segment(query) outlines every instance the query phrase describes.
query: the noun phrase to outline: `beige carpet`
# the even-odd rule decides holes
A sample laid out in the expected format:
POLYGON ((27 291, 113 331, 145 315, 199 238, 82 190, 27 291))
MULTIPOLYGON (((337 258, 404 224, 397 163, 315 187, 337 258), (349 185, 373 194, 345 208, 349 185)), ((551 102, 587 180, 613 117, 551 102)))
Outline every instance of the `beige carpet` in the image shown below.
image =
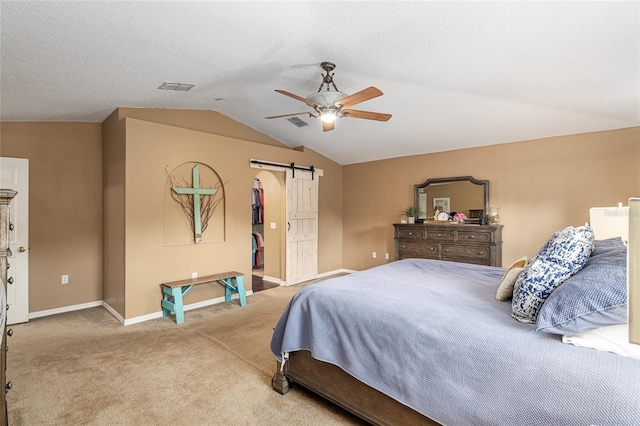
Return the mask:
POLYGON ((287 303, 299 286, 277 288, 256 293, 248 298, 248 305, 242 309, 236 301, 185 312, 185 324, 177 326, 171 316, 124 327, 103 308, 94 308, 32 320, 28 323, 12 326, 14 334, 8 341, 7 377, 14 385, 7 395, 10 425, 318 425, 364 424, 346 412, 298 386, 282 397, 269 386, 276 362, 269 349, 272 330, 287 303))

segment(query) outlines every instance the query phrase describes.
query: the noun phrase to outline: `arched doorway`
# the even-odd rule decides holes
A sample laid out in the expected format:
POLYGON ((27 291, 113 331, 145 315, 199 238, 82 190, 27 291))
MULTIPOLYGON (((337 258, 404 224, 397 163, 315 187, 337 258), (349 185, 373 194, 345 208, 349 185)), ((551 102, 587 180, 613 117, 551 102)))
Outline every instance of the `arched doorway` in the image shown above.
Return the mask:
POLYGON ((263 197, 263 202, 256 213, 255 206, 255 196, 252 191, 252 238, 254 238, 254 250, 256 249, 255 242, 257 232, 261 235, 262 244, 258 252, 252 251, 253 281, 253 292, 281 285, 285 276, 285 210, 286 194, 284 176, 284 172, 261 170, 254 177, 253 189, 259 188, 263 197), (259 221, 255 220, 257 215, 259 221))

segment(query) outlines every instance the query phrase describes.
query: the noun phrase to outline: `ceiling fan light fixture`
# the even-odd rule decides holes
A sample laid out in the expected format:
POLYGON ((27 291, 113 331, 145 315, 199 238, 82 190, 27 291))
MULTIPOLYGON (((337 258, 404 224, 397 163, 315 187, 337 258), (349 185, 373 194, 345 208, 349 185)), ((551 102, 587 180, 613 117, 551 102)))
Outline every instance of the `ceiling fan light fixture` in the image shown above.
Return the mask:
POLYGON ((331 131, 335 129, 334 123, 337 118, 349 117, 380 121, 387 121, 391 118, 391 114, 387 114, 368 111, 364 111, 352 109, 344 109, 383 95, 382 91, 372 86, 351 95, 345 93, 338 90, 333 80, 333 75, 331 72, 335 68, 335 64, 328 62, 322 62, 321 67, 327 72, 323 76, 323 80, 320 87, 316 93, 311 94, 305 98, 283 90, 276 89, 275 91, 279 93, 302 102, 312 108, 315 113, 309 112, 305 113, 303 112, 265 117, 267 119, 272 119, 307 114, 311 117, 321 119, 323 132, 331 131), (326 91, 321 90, 326 86, 326 91), (334 90, 330 90, 332 85, 334 90))
POLYGON ((334 122, 336 119, 336 112, 332 110, 328 110, 328 111, 323 112, 320 117, 323 122, 330 123, 334 122))

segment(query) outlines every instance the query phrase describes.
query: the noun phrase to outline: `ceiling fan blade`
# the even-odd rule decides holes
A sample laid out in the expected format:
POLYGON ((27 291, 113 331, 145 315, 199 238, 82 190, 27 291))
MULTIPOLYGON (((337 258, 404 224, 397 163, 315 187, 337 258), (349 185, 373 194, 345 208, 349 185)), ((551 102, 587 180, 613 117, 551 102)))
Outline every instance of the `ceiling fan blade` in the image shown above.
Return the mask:
POLYGON ((393 116, 390 114, 382 113, 365 111, 349 109, 345 110, 343 108, 342 113, 343 116, 357 118, 373 120, 382 121, 387 121, 393 116))
POLYGON ((282 94, 303 102, 312 107, 319 107, 323 105, 321 105, 308 99, 299 96, 283 90, 280 90, 276 89, 275 91, 282 94))
POLYGON ((265 119, 271 119, 285 117, 300 115, 305 114, 312 116, 313 115, 309 112, 297 112, 299 113, 294 113, 281 115, 265 117, 265 119))
POLYGON ((374 87, 370 87, 347 97, 335 103, 343 106, 341 107, 348 107, 374 98, 383 95, 383 92, 378 89, 374 87))
POLYGON ((323 131, 324 132, 334 130, 335 126, 334 127, 334 122, 326 122, 322 121, 323 131))

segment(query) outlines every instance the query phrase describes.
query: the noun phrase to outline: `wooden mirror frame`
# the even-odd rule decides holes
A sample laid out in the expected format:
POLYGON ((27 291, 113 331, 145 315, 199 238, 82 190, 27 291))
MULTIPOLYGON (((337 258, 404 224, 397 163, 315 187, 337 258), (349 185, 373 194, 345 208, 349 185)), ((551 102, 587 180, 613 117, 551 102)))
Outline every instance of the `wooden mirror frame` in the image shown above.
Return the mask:
MULTIPOLYGON (((414 185, 414 206, 417 213, 419 210, 419 190, 434 184, 441 184, 461 182, 468 182, 479 186, 483 186, 483 218, 487 218, 489 203, 489 180, 478 180, 471 176, 460 176, 458 177, 431 178, 420 184, 414 185)), ((416 222, 419 220, 416 217, 416 222)))

